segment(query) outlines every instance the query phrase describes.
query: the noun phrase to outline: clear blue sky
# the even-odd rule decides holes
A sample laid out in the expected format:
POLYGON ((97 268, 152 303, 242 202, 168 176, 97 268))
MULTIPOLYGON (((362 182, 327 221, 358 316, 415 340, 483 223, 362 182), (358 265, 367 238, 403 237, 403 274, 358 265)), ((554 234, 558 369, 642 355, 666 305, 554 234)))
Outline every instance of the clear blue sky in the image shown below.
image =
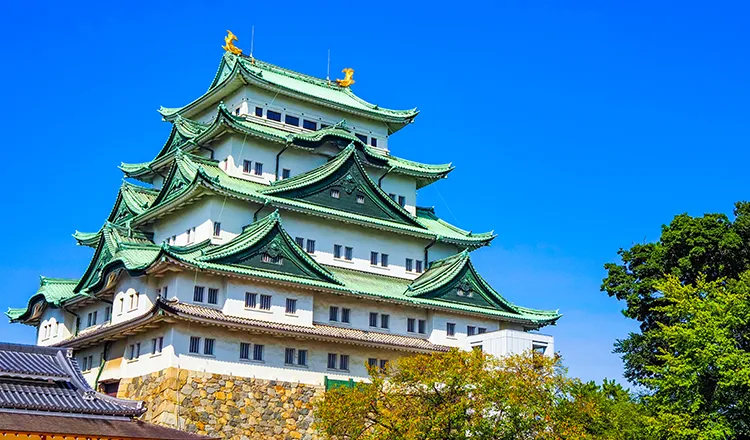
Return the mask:
MULTIPOLYGON (((182 106, 203 93, 219 63, 226 28, 239 36, 238 46, 249 50, 251 26, 255 25, 255 57, 309 74, 325 76, 327 48, 332 50, 332 73, 351 66, 356 70, 354 90, 363 98, 390 108, 421 108, 416 123, 391 138, 391 151, 403 157, 430 163, 453 162, 457 168, 448 179, 419 192, 420 205, 434 205, 443 217, 471 231, 495 230, 499 235, 491 247, 474 253, 479 270, 509 299, 526 307, 559 308, 565 316, 550 329, 573 375, 587 379, 622 378, 621 360, 611 353, 612 343, 636 326, 620 315, 621 305, 598 291, 605 262, 615 259, 617 248, 658 238, 660 227, 678 213, 731 212, 733 202, 748 198, 749 116, 748 5, 741 2, 569 2, 516 0, 484 3, 382 2, 365 7, 356 2, 187 2, 5 3, 0 18, 3 143, 6 158, 1 177, 4 213, 0 225, 6 234, 0 254, 1 306, 21 306, 36 289, 39 275, 77 277, 84 271, 92 250, 74 246, 73 230, 96 231, 112 207, 122 175, 118 163, 151 160, 166 139, 170 128, 155 111, 160 106, 182 106)), ((0 320, 0 340, 33 342, 33 329, 0 320)))

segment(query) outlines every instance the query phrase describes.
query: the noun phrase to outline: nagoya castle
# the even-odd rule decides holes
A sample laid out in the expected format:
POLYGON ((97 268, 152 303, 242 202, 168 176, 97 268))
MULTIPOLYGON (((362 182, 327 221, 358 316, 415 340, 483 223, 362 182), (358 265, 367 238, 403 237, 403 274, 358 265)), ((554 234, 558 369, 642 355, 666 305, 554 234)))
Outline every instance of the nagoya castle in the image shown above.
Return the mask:
POLYGON ((291 71, 242 54, 230 32, 216 73, 207 91, 182 107, 159 109, 164 120, 171 124, 171 133, 150 162, 121 164, 125 178, 99 231, 74 233, 78 245, 93 248, 91 260, 78 280, 42 276, 39 288, 23 307, 7 310, 11 321, 37 327, 37 345, 70 347, 89 384, 110 395, 147 401, 145 420, 188 431, 226 438, 317 438, 313 428, 313 403, 329 387, 367 380, 367 365, 382 366, 395 359, 417 353, 478 349, 497 355, 533 350, 553 353, 553 338, 534 331, 559 320, 557 311, 533 310, 509 302, 476 271, 471 255, 494 240, 494 233, 471 233, 443 220, 434 208, 418 206, 417 190, 446 178, 454 168, 448 164, 427 164, 398 156, 407 149, 417 156, 420 149, 401 144, 393 136, 415 120, 418 110, 394 110, 371 104, 354 94, 354 70, 345 68, 341 79, 326 80, 291 71))

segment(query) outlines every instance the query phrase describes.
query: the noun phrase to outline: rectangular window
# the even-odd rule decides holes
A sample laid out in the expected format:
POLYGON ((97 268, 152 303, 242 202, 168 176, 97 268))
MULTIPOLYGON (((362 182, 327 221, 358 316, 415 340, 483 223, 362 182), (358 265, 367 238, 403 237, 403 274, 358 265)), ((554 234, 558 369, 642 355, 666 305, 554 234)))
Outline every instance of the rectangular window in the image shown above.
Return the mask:
POLYGON ((210 304, 218 304, 218 296, 219 290, 216 288, 209 288, 208 290, 207 303, 210 304))
POLYGON ((341 321, 341 322, 346 323, 350 323, 350 309, 348 308, 342 308, 341 321))
MULTIPOLYGON (((87 318, 87 327, 93 326, 92 325, 92 313, 88 313, 87 318)), ((46 333, 45 331, 45 335, 46 337, 46 333)))
POLYGON ((130 360, 134 359, 135 347, 135 346, 136 345, 132 344, 130 345, 129 345, 126 351, 126 359, 130 360))
POLYGON ((239 355, 240 359, 245 360, 249 360, 250 347, 250 343, 240 343, 240 353, 239 355))
POLYGON ((97 317, 98 311, 94 311, 92 317, 92 325, 96 325, 97 323, 97 317))
POLYGON ((204 341, 204 355, 213 355, 214 353, 214 344, 215 340, 210 338, 206 338, 204 341))
POLYGON ((372 327, 377 327, 377 324, 378 314, 374 312, 370 312, 369 317, 369 326, 372 327))
POLYGON ((371 137, 370 140, 370 145, 374 147, 377 147, 377 139, 373 137, 371 137))
POLYGON ((333 353, 329 353, 328 355, 327 366, 328 369, 336 369, 337 361, 337 355, 333 353))
POLYGON ((255 116, 260 117, 264 116, 263 115, 263 108, 261 107, 257 107, 256 105, 255 110, 255 116))
POLYGON ((250 173, 252 169, 252 162, 249 160, 244 160, 243 163, 243 173, 247 174, 251 174, 250 173))
POLYGON ((219 222, 214 222, 213 229, 213 236, 216 237, 220 237, 221 233, 221 223, 219 222))
POLYGON ((325 124, 321 123, 320 126, 320 128, 321 130, 329 127, 330 125, 325 124))
POLYGON ((415 328, 416 320, 413 318, 408 318, 407 321, 407 332, 413 333, 415 332, 415 328))
POLYGON ((390 328, 389 327, 389 315, 387 314, 381 314, 381 328, 386 329, 390 328))
POLYGON ((270 110, 267 110, 266 113, 267 119, 273 120, 279 122, 281 121, 281 113, 270 110))
POLYGON ((82 362, 82 371, 88 371, 88 359, 87 357, 83 357, 82 362))
POLYGON ((377 265, 378 263, 378 252, 373 252, 375 251, 371 252, 370 264, 373 265, 377 265))
POLYGON ((476 327, 474 326, 467 326, 467 336, 472 336, 476 334, 476 327))
POLYGON ((235 115, 239 116, 240 112, 240 108, 238 106, 235 110, 235 115))
POLYGON ((119 312, 120 314, 123 313, 124 307, 124 298, 120 298, 119 305, 119 312))
POLYGON ((303 120, 303 128, 310 130, 317 130, 317 123, 314 121, 307 120, 303 120))
POLYGON ((401 207, 405 207, 406 205, 406 199, 404 196, 400 196, 399 194, 398 198, 398 202, 401 207))
POLYGON ((339 260, 342 256, 342 246, 337 244, 335 244, 334 247, 334 258, 339 258, 339 260))
POLYGON ((257 176, 262 176, 263 172, 263 164, 259 162, 255 162, 254 167, 254 174, 257 176))
POLYGON ((200 341, 200 337, 191 336, 190 339, 189 348, 189 352, 192 353, 199 353, 200 341))
POLYGON ((367 136, 365 135, 359 134, 355 134, 355 136, 359 139, 365 144, 367 144, 367 136))
POLYGON ((426 320, 424 320, 420 319, 419 321, 418 319, 418 333, 422 334, 426 334, 426 320))
POLYGON ((61 335, 60 332, 60 322, 56 322, 55 325, 55 331, 54 335, 55 337, 59 337, 61 335))
POLYGON ((379 362, 379 366, 382 371, 383 371, 386 369, 388 360, 382 359, 379 362))
POLYGON ((381 254, 381 266, 384 267, 388 267, 389 263, 388 264, 389 255, 387 254, 381 254))
POLYGON ((422 273, 423 269, 423 261, 421 260, 416 260, 415 265, 416 263, 416 272, 418 273, 422 273))
POLYGON ((413 260, 409 258, 406 258, 405 263, 405 269, 407 272, 411 272, 413 269, 413 260))
POLYGON ((343 355, 343 354, 339 356, 339 369, 342 370, 348 370, 349 368, 349 356, 347 355, 343 355))
POLYGON ((295 240, 296 244, 302 248, 304 248, 305 239, 302 237, 296 237, 295 240))
POLYGON ((285 364, 290 365, 294 364, 295 358, 295 349, 291 348, 286 348, 285 351, 285 364))
POLYGON ((480 327, 477 330, 477 334, 485 334, 487 330, 486 328, 480 327))
POLYGON ((135 299, 134 294, 130 294, 129 299, 130 297, 130 303, 129 308, 130 306, 130 310, 133 310, 135 305, 135 299))
POLYGON ((306 251, 311 254, 315 253, 315 246, 316 244, 315 240, 309 239, 307 241, 306 251))
POLYGON ((259 344, 255 344, 253 348, 253 360, 256 361, 263 361, 264 355, 264 345, 259 344))
POLYGON ((204 300, 204 291, 206 289, 202 286, 195 286, 194 289, 194 294, 193 301, 196 302, 203 302, 204 300))
POLYGON ((141 344, 140 342, 135 344, 136 350, 135 358, 139 358, 140 357, 141 349, 141 344))
POLYGON ((111 317, 111 308, 112 307, 108 306, 105 308, 104 315, 104 320, 105 322, 110 321, 111 317))
POLYGON ((339 199, 340 197, 340 191, 337 189, 331 189, 330 191, 330 195, 332 198, 339 199))
POLYGON ((245 297, 245 307, 248 308, 256 308, 257 302, 257 293, 254 293, 246 292, 245 297))
POLYGON ((357 194, 356 198, 356 202, 359 204, 364 204, 365 202, 365 196, 361 194, 357 194))
POLYGON ((345 259, 351 261, 353 258, 353 248, 351 247, 345 247, 345 259))
POLYGON ((455 336, 455 323, 447 323, 446 326, 446 332, 447 336, 451 337, 455 336))
POLYGON ((378 364, 378 359, 374 358, 368 358, 368 366, 372 367, 376 367, 378 364))
POLYGON ((397 199, 397 198, 396 194, 392 193, 389 193, 389 197, 394 201, 398 200, 397 199))
POLYGON ((163 337, 159 337, 157 338, 153 338, 152 341, 152 355, 155 355, 162 352, 163 346, 163 337))
POLYGON ((289 179, 291 176, 291 170, 289 169, 282 169, 282 179, 289 179))
POLYGON ((306 366, 307 364, 307 350, 305 350, 299 349, 297 353, 297 364, 301 366, 306 366))
POLYGON ((270 310, 271 308, 271 296, 269 295, 261 294, 260 297, 260 309, 263 310, 270 310))
POLYGON ((297 312, 297 299, 286 298, 286 308, 285 313, 290 314, 296 314, 297 312))
POLYGON ((294 116, 288 115, 289 114, 285 115, 285 124, 295 126, 299 126, 300 122, 299 118, 294 116))
POLYGON ((339 308, 336 306, 330 306, 329 311, 329 321, 333 321, 335 322, 339 320, 339 308))

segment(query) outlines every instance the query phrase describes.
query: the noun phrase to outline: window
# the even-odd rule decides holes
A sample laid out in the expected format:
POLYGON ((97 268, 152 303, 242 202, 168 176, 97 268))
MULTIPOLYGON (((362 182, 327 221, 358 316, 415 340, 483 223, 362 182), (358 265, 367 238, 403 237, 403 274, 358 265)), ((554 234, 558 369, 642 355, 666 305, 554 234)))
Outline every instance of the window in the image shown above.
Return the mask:
POLYGON ((339 321, 339 308, 336 306, 330 306, 329 311, 329 321, 339 321))
POLYGON ((271 296, 269 295, 261 294, 260 297, 260 309, 263 310, 270 310, 271 308, 271 296))
POLYGON ((320 128, 321 130, 329 127, 330 125, 325 124, 321 123, 320 128))
POLYGON ((387 254, 381 254, 381 266, 384 267, 388 267, 388 261, 389 255, 387 254))
POLYGON ((401 207, 405 207, 406 205, 406 200, 404 196, 399 195, 398 198, 398 202, 401 207))
POLYGON ((307 242, 306 251, 311 254, 315 253, 315 244, 316 244, 315 240, 308 239, 307 242))
POLYGON ((446 326, 446 332, 447 336, 451 337, 455 336, 455 323, 447 323, 446 326))
POLYGON ((283 265, 283 256, 279 255, 273 257, 268 254, 264 253, 261 258, 261 261, 265 263, 277 265, 283 265))
POLYGON ((285 313, 290 314, 296 314, 297 312, 297 299, 286 298, 286 308, 285 313))
POLYGON ((416 320, 413 318, 408 318, 407 321, 407 332, 413 333, 415 332, 415 328, 416 320))
POLYGON ((140 342, 135 344, 135 358, 139 358, 140 357, 141 349, 141 344, 140 342))
POLYGON ((374 312, 371 312, 369 315, 369 326, 372 327, 377 327, 377 322, 378 314, 374 312))
POLYGON ((378 253, 373 251, 374 252, 371 252, 370 264, 373 265, 377 265, 378 263, 378 253))
POLYGON ((218 296, 219 290, 216 288, 209 288, 208 291, 207 303, 210 304, 218 304, 218 296))
POLYGON ((540 354, 544 354, 546 351, 546 345, 541 345, 533 344, 532 349, 535 352, 540 354))
POLYGON ((61 336, 60 335, 60 322, 56 322, 55 325, 55 332, 54 336, 57 337, 61 336))
POLYGON ((295 240, 296 244, 302 248, 304 247, 305 239, 301 237, 296 237, 295 240))
POLYGON ((355 136, 359 139, 365 144, 367 144, 367 136, 365 135, 359 134, 355 134, 355 136))
POLYGON ((206 355, 213 355, 214 353, 214 344, 215 340, 210 338, 206 338, 204 341, 204 350, 203 354, 206 355))
POLYGON ((135 296, 134 294, 130 294, 129 296, 130 300, 130 310, 133 310, 135 307, 135 296))
POLYGON ((189 352, 192 353, 199 353, 200 339, 200 337, 191 336, 190 339, 189 348, 189 352))
MULTIPOLYGON (((87 327, 93 326, 92 325, 92 313, 88 313, 87 318, 87 327)), ((45 332, 45 337, 47 336, 46 333, 48 332, 45 332)))
POLYGON ((256 308, 257 304, 257 293, 254 293, 246 292, 245 297, 245 308, 256 308))
POLYGON ((382 359, 379 362, 379 366, 382 371, 383 371, 386 369, 388 360, 382 359))
POLYGON ((163 346, 163 337, 159 337, 157 338, 153 338, 152 341, 152 355, 155 355, 162 352, 163 346))
POLYGON ((348 370, 349 364, 349 356, 347 355, 343 355, 343 354, 339 356, 339 369, 342 370, 348 370))
POLYGON ((397 198, 396 194, 392 193, 389 193, 389 196, 392 200, 396 201, 397 198))
POLYGON ((335 244, 334 247, 334 258, 336 258, 340 259, 342 256, 342 246, 337 244, 335 244))
POLYGON ((88 359, 87 357, 83 357, 82 362, 82 371, 88 371, 88 359))
POLYGON ((330 191, 330 195, 332 198, 339 199, 340 197, 340 191, 337 189, 331 189, 330 191))
POLYGON ((255 344, 253 348, 253 360, 256 361, 263 361, 264 349, 264 345, 259 344, 255 344))
POLYGON ((124 307, 124 298, 121 297, 119 301, 119 312, 120 314, 123 313, 124 307))
POLYGON ((204 300, 204 291, 206 289, 202 286, 195 286, 194 289, 194 294, 193 301, 196 302, 203 302, 204 300))
POLYGON ((126 359, 131 360, 135 359, 134 358, 135 352, 135 346, 134 344, 130 344, 127 349, 126 352, 126 359))
POLYGON ((213 229, 213 236, 216 237, 220 237, 221 231, 221 223, 219 222, 214 222, 213 229))
POLYGON ((371 367, 376 367, 378 364, 378 359, 374 358, 368 358, 368 366, 371 367))
POLYGON ((373 137, 371 137, 370 140, 370 145, 374 147, 377 147, 377 139, 373 137))
POLYGON ((353 248, 351 247, 345 247, 345 259, 351 261, 353 258, 353 248))
POLYGON ((406 258, 405 265, 405 269, 407 272, 411 272, 413 269, 413 260, 409 258, 406 258))
POLYGON ((239 358, 245 360, 249 360, 250 344, 248 343, 240 343, 240 353, 239 358))
POLYGON ((360 204, 364 204, 365 202, 365 196, 361 194, 357 194, 356 199, 356 203, 360 204))
POLYGON ((270 110, 267 110, 266 114, 267 118, 268 119, 273 120, 279 122, 281 121, 281 113, 270 110))
POLYGON ((190 244, 194 242, 195 236, 195 227, 194 227, 192 228, 191 228, 186 231, 187 237, 187 243, 190 244))
POLYGON ((291 170, 289 169, 282 169, 282 179, 289 179, 291 176, 291 170))
POLYGON ((303 128, 310 130, 317 130, 317 123, 314 121, 307 120, 303 120, 303 128))
POLYGON ((350 309, 348 308, 342 308, 341 321, 343 323, 350 323, 350 309))
POLYGON ((252 162, 248 160, 244 160, 243 163, 243 173, 248 174, 250 174, 252 167, 252 162))
POLYGON ((426 334, 426 320, 421 319, 419 320, 418 321, 418 333, 422 334, 426 334))
POLYGON ((289 114, 285 115, 285 121, 284 119, 285 124, 295 126, 299 126, 300 122, 299 118, 294 116, 288 115, 289 114))
POLYGON ((472 336, 476 334, 476 327, 474 326, 467 326, 467 336, 472 336))
POLYGON ((255 116, 260 117, 264 116, 263 115, 263 108, 261 107, 255 107, 255 116))
POLYGON ((297 353, 297 364, 300 366, 306 366, 307 364, 307 350, 305 350, 299 349, 297 353))
POLYGON ((235 115, 239 116, 240 112, 240 108, 238 106, 235 110, 235 115))
POLYGON ((386 329, 390 328, 389 327, 389 315, 387 314, 381 314, 381 328, 386 329))
POLYGON ((166 298, 168 297, 168 286, 164 286, 163 291, 163 297, 166 298))
POLYGON ((255 162, 254 167, 254 174, 257 176, 262 176, 263 172, 263 164, 259 162, 255 162))
POLYGON ((477 330, 477 334, 485 334, 487 331, 487 329, 482 327, 479 327, 477 330))
POLYGON ((421 260, 416 260, 415 264, 417 274, 418 273, 422 273, 423 269, 423 261, 421 260))
POLYGON ((285 364, 289 365, 293 365, 295 360, 295 352, 296 350, 292 348, 286 348, 285 351, 285 364))
POLYGON ((336 369, 337 361, 337 355, 333 353, 329 353, 328 355, 327 368, 330 369, 336 369))

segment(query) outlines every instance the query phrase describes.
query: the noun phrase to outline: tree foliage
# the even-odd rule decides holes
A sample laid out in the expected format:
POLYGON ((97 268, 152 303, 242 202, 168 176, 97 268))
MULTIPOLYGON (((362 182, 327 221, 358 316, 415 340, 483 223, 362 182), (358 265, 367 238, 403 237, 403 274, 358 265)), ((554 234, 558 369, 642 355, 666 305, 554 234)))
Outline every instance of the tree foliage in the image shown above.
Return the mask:
POLYGON ((333 438, 354 439, 456 440, 461 439, 642 439, 643 418, 638 406, 627 392, 613 382, 606 382, 600 387, 592 383, 586 384, 568 377, 559 360, 533 353, 499 359, 477 351, 469 352, 455 350, 448 353, 426 354, 403 358, 389 364, 386 370, 370 369, 371 384, 359 384, 353 388, 339 387, 328 391, 316 410, 318 429, 333 438))

